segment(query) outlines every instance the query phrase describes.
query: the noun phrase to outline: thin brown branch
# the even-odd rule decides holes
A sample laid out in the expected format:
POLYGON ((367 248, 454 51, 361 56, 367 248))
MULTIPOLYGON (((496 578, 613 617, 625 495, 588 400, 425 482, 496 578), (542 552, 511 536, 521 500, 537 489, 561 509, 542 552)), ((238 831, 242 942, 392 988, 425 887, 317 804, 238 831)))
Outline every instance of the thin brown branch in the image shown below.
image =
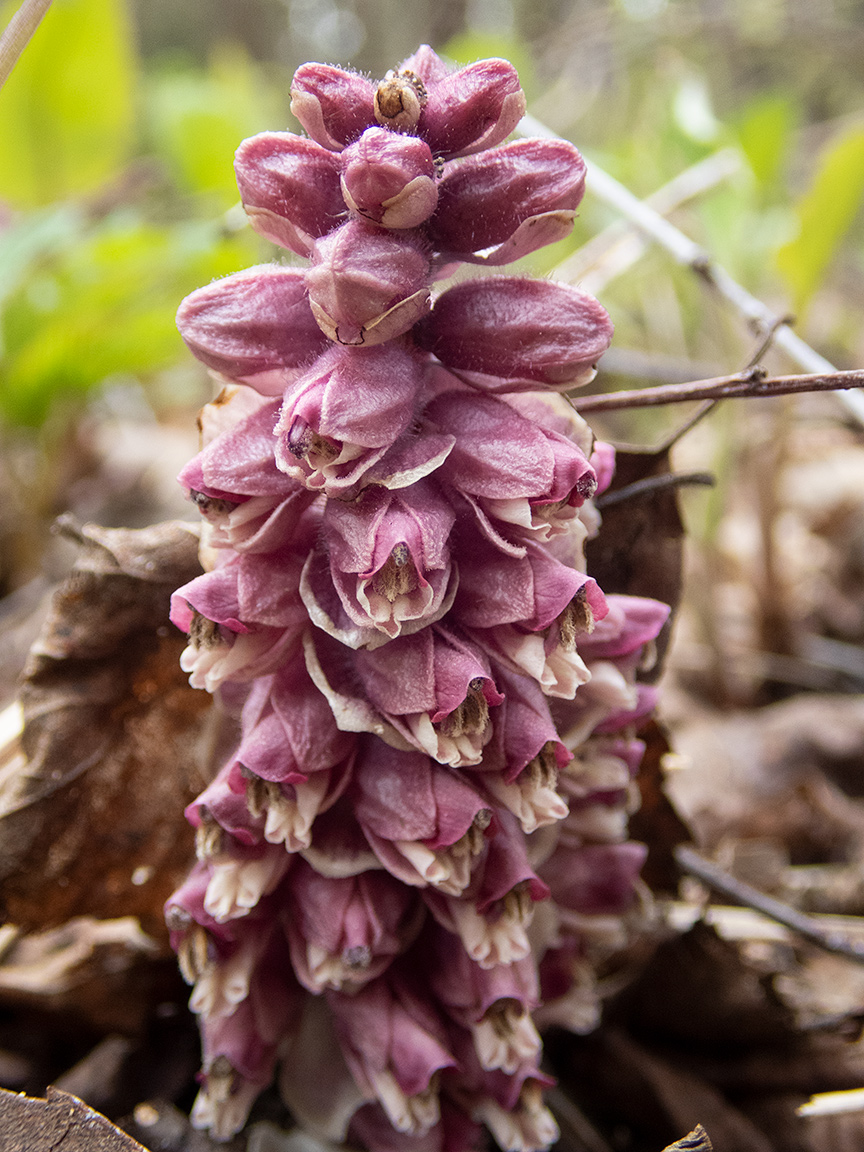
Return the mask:
MULTIPOLYGON (((689 267, 707 284, 734 307, 757 334, 774 333, 773 343, 787 354, 798 367, 814 373, 829 373, 834 371, 833 365, 811 347, 765 304, 740 285, 707 252, 668 221, 646 202, 638 199, 634 194, 591 161, 588 166, 589 185, 593 194, 612 207, 668 252, 681 264, 689 267)), ((864 394, 840 389, 837 397, 860 424, 864 424, 864 394)), ((560 138, 532 115, 525 115, 518 130, 524 135, 546 138, 560 138)))
POLYGON ((0 89, 2 87, 27 44, 49 7, 52 0, 25 0, 0 36, 0 89))
POLYGON ((765 397, 804 392, 833 391, 864 387, 864 371, 855 370, 827 373, 766 377, 757 369, 733 375, 680 384, 673 384, 581 397, 571 397, 572 404, 580 413, 649 407, 694 400, 765 397))
POLYGON ((717 481, 712 474, 705 472, 695 472, 693 473, 665 473, 659 476, 648 477, 615 490, 605 492, 594 499, 595 506, 601 510, 615 504, 652 495, 672 488, 696 485, 713 487, 717 481))
POLYGON ((684 871, 700 880, 715 890, 745 906, 749 907, 790 929, 809 942, 829 952, 845 957, 864 964, 864 943, 851 941, 839 932, 826 928, 815 919, 760 891, 733 876, 712 861, 708 860, 686 845, 680 845, 673 850, 677 863, 684 871))

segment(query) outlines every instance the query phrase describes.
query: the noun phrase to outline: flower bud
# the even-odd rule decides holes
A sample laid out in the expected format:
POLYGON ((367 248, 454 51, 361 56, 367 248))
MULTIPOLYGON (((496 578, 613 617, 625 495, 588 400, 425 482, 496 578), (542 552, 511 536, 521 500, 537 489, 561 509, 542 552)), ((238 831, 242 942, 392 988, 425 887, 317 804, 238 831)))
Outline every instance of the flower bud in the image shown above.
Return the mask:
POLYGON ((309 362, 327 346, 310 309, 303 272, 274 265, 262 265, 228 276, 192 293, 182 302, 177 314, 177 325, 184 340, 195 356, 210 368, 235 380, 247 382, 266 394, 280 392, 291 378, 293 371, 309 362))
MULTIPOLYGON (((407 427, 413 415, 423 379, 419 361, 398 345, 388 345, 352 350, 332 346, 286 393, 279 421, 275 427, 277 438, 289 435, 297 418, 313 434, 333 442, 339 454, 347 443, 361 449, 389 446, 407 427)), ((297 456, 296 450, 289 445, 287 450, 297 456)))
POLYGON ((375 89, 371 82, 358 74, 320 63, 306 63, 296 70, 291 87, 291 110, 312 139, 331 151, 339 151, 356 138, 375 120, 373 104, 375 89))
POLYGON ((399 135, 382 128, 369 128, 359 140, 347 148, 342 156, 343 166, 341 180, 342 194, 348 207, 370 221, 388 228, 404 229, 418 226, 433 213, 438 199, 433 158, 427 144, 416 137, 399 135))
POLYGON ((575 288, 552 281, 505 277, 493 277, 462 283, 442 293, 429 316, 420 321, 414 334, 419 344, 436 355, 447 367, 479 372, 498 377, 525 378, 554 386, 567 385, 598 360, 611 342, 612 325, 604 308, 592 297, 575 288))
POLYGON ((331 340, 348 345, 372 345, 391 340, 410 329, 429 308, 429 263, 424 243, 416 236, 390 234, 354 219, 318 241, 313 250, 312 265, 306 276, 312 313, 321 329, 331 340))
POLYGON ((339 183, 339 160, 321 145, 290 133, 264 132, 245 140, 235 154, 235 171, 243 205, 254 229, 268 239, 302 256, 310 255, 314 240, 336 227, 346 214, 339 183))

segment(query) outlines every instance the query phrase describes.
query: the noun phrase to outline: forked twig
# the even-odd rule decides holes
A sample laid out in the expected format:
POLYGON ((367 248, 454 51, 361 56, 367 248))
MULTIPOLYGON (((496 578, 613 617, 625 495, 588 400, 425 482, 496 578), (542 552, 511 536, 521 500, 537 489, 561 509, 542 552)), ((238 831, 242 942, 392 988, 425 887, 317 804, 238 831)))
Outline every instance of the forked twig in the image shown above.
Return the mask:
MULTIPOLYGON (((588 177, 592 193, 609 205, 664 248, 680 263, 691 268, 715 291, 733 305, 759 336, 773 331, 773 343, 780 348, 801 368, 810 374, 829 375, 836 371, 835 367, 789 328, 783 319, 739 284, 703 249, 652 208, 593 162, 588 162, 588 177)), ((849 412, 864 426, 864 396, 857 392, 840 390, 837 395, 849 412)), ((525 135, 557 139, 561 138, 532 115, 525 115, 518 129, 525 135)))
POLYGON ((864 371, 849 371, 773 377, 766 377, 757 368, 741 373, 699 381, 570 398, 573 405, 579 413, 618 410, 656 406, 686 401, 751 397, 767 397, 801 392, 834 391, 864 387, 864 371))
POLYGON ((825 928, 817 920, 762 892, 733 876, 718 865, 702 856, 687 845, 680 845, 674 849, 675 859, 682 870, 695 877, 717 891, 757 911, 790 929, 809 942, 829 952, 845 957, 864 964, 864 943, 854 942, 835 930, 825 928))
POLYGON ((2 87, 27 44, 49 7, 52 0, 25 0, 0 36, 0 89, 2 87))

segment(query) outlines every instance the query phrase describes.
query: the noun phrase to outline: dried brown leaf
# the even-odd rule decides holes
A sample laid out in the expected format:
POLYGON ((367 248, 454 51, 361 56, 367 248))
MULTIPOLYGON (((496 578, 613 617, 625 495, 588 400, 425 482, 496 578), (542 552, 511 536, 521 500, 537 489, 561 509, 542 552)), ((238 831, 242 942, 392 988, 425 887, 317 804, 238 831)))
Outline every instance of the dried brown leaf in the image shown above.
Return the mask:
MULTIPOLYGON (((605 592, 650 597, 668 603, 675 611, 680 601, 682 582, 682 559, 684 528, 679 512, 676 487, 670 486, 635 494, 630 498, 604 506, 602 530, 597 537, 589 542, 586 550, 588 571, 605 592)), ((618 450, 614 480, 604 497, 647 479, 667 475, 670 469, 669 452, 665 450, 648 452, 618 450)), ((659 675, 670 630, 668 622, 657 641, 659 659, 650 678, 655 680, 659 675)))
POLYGON ((137 915, 145 931, 164 940, 161 906, 189 863, 193 846, 182 813, 202 784, 195 755, 210 697, 189 687, 177 661, 185 640, 167 620, 170 593, 199 572, 196 534, 189 524, 172 522, 137 531, 89 526, 79 529, 67 523, 62 528, 78 540, 82 552, 72 572, 56 594, 51 613, 30 655, 21 696, 25 722, 22 744, 27 762, 16 764, 0 784, 0 872, 6 918, 26 929, 45 929, 84 914, 103 919, 137 915))
POLYGON ((644 842, 648 848, 648 855, 641 876, 653 891, 672 893, 677 891, 680 872, 673 855, 674 848, 679 844, 692 840, 692 834, 667 795, 664 785, 663 758, 671 749, 665 733, 655 719, 640 729, 639 736, 647 744, 636 780, 640 791, 640 808, 630 817, 629 830, 632 838, 644 842))
POLYGON ((62 1147, 62 1152, 146 1152, 143 1146, 110 1123, 106 1118, 68 1093, 49 1087, 44 1100, 0 1090, 0 1147, 3 1152, 53 1152, 62 1147))

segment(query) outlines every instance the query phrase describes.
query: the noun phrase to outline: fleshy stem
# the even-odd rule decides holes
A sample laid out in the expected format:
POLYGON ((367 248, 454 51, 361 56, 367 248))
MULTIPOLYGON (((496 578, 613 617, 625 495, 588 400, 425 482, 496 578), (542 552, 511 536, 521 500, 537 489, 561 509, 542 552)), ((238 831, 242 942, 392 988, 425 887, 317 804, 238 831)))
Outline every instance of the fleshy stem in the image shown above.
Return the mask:
POLYGON ((23 51, 51 4, 51 0, 25 0, 0 36, 0 89, 3 86, 23 51))

